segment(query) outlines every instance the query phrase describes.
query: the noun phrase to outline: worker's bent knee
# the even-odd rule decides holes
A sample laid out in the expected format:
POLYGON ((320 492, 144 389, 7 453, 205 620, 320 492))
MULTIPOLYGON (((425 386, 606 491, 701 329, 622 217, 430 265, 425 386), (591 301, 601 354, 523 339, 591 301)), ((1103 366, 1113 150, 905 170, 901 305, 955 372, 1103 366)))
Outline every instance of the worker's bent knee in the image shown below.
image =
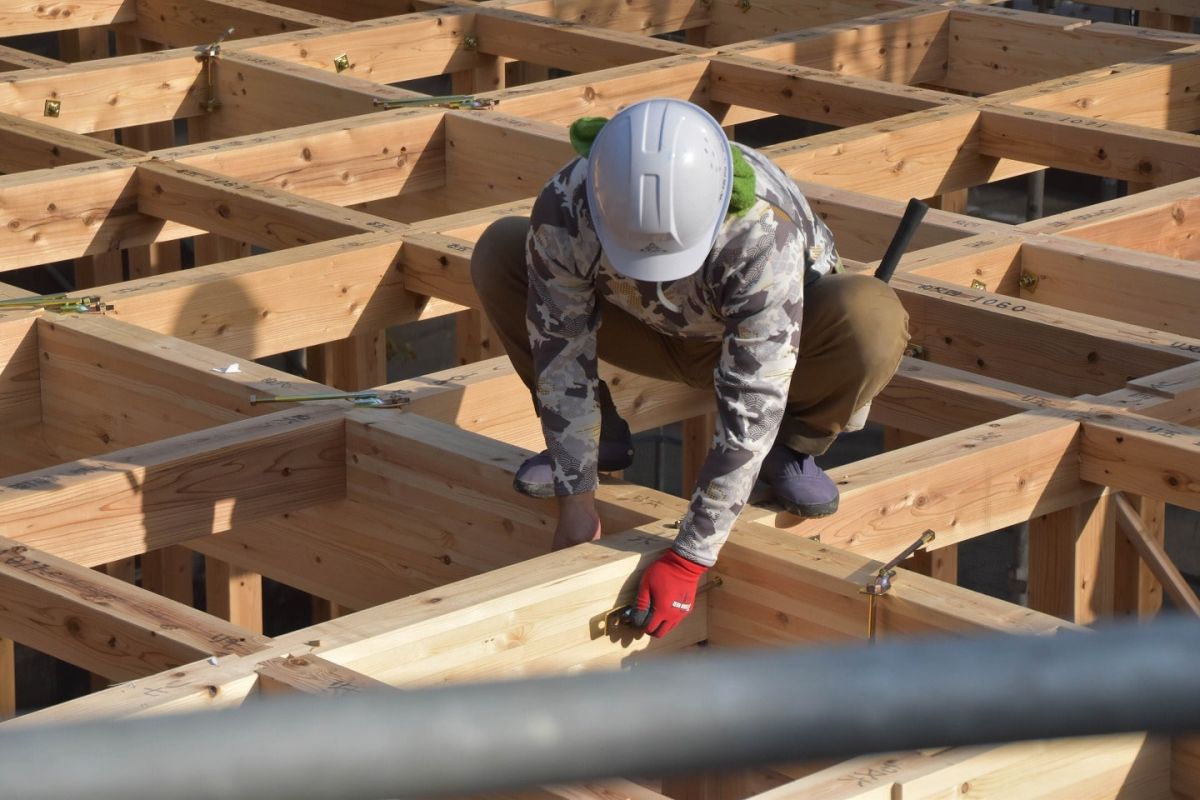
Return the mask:
POLYGON ((472 281, 477 293, 483 296, 506 287, 516 278, 523 283, 526 269, 525 249, 529 223, 529 218, 514 216, 500 218, 488 226, 481 235, 473 248, 470 264, 472 281))
POLYGON ((806 302, 805 315, 812 313, 814 318, 804 320, 830 337, 828 345, 838 352, 840 364, 847 370, 860 373, 869 381, 872 377, 886 380, 897 367, 908 341, 908 315, 894 290, 886 284, 872 276, 860 274, 844 274, 820 279, 813 288, 817 289, 806 302))

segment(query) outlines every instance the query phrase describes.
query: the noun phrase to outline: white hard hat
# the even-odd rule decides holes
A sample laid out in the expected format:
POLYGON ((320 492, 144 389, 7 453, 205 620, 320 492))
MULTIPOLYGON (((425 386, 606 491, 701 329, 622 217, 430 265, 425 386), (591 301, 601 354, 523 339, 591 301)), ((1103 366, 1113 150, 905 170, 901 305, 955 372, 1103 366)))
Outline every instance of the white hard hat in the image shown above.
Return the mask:
POLYGON ((690 275, 701 267, 713 244, 727 210, 732 189, 733 167, 728 141, 718 122, 700 107, 685 101, 667 98, 639 101, 618 112, 598 133, 588 157, 588 199, 595 229, 606 256, 617 271, 636 280, 669 281, 690 275))

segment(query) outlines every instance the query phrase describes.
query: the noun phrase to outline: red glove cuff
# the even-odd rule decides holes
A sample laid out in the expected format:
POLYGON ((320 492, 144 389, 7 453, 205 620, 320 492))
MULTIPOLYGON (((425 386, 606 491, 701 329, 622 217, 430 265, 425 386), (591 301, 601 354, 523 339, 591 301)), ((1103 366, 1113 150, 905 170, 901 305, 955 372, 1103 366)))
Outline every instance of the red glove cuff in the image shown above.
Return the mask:
POLYGON ((635 624, 642 625, 649 634, 656 637, 664 636, 689 614, 694 605, 699 581, 709 568, 684 558, 673 550, 669 550, 644 573, 641 580, 633 614, 635 624))

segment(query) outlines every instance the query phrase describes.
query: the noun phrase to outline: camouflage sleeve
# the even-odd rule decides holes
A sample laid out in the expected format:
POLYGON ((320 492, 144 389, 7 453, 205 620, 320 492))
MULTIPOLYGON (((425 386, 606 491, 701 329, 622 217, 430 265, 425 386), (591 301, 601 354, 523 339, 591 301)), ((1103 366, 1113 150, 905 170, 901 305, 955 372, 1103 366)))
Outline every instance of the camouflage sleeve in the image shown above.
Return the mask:
POLYGON ((792 224, 779 223, 768 213, 755 222, 748 239, 736 253, 740 263, 730 271, 716 296, 727 325, 721 355, 714 374, 717 416, 714 439, 699 476, 688 511, 682 523, 673 548, 683 556, 703 565, 713 565, 740 511, 747 501, 763 461, 779 430, 798 353, 803 299, 803 238, 792 224))
POLYGON ((598 481, 596 468, 599 415, 597 396, 596 333, 599 321, 594 291, 595 260, 581 256, 579 223, 572 213, 574 198, 566 179, 569 167, 548 184, 534 204, 527 247, 528 276, 527 325, 534 365, 535 387, 543 433, 554 463, 554 482, 556 495, 572 495, 594 490, 598 481))

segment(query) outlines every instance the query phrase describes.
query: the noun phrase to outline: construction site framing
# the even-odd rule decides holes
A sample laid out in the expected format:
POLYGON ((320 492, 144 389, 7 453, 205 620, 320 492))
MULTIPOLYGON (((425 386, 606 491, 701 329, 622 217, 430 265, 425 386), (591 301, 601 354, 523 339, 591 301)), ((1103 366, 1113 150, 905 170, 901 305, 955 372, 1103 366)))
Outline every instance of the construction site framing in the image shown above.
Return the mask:
MULTIPOLYGON (((872 574, 927 529, 933 550, 876 604, 880 638, 931 632, 1053 634, 1117 615, 1155 616, 1166 592, 1179 610, 1200 613, 1200 604, 1162 546, 1166 504, 1200 511, 1200 137, 1200 45, 1187 0, 1134 2, 1142 28, 974 3, 907 0, 286 0, 79 0, 70 4, 1 2, 0 273, 72 262, 76 293, 97 296, 97 311, 2 305, 30 291, 0 283, 0 710, 13 715, 13 641, 94 672, 108 688, 4 722, 5 732, 40 723, 233 707, 261 694, 328 694, 623 666, 685 650, 863 640, 872 574), (686 500, 611 477, 596 494, 606 535, 600 542, 549 554, 555 507, 512 492, 512 471, 543 443, 527 392, 491 339, 468 275, 474 241, 493 219, 527 212, 542 183, 572 155, 566 126, 651 95, 685 98, 706 107, 729 131, 776 116, 821 126, 821 132, 761 147, 810 197, 852 269, 873 269, 911 196, 934 204, 891 282, 911 315, 909 354, 871 412, 889 432, 890 451, 832 470, 843 496, 835 517, 802 521, 766 504, 746 508, 713 574, 721 579, 677 630, 662 640, 597 630, 607 611, 630 600, 640 570, 669 544, 686 500), (1121 182, 1114 199, 1012 224, 966 215, 967 191, 1049 168, 1121 182), (956 586, 956 544, 1025 521, 1029 524, 1028 608, 956 586), (458 366, 401 382, 386 382, 386 329, 455 313, 458 366), (262 634, 261 575, 313 595, 327 620, 274 638, 262 634), (326 399, 283 405, 250 403, 255 398, 376 389, 388 409, 326 399), (255 362, 304 349, 307 378, 255 362), (193 608, 192 553, 205 556, 206 612, 193 608), (429 81, 471 101, 431 102, 416 82, 429 81), (53 35, 59 59, 20 46, 53 35)), ((893 753, 837 762, 534 790, 522 797, 918 798, 971 797, 1200 797, 1200 743, 1128 734, 1113 737, 893 753)), ((711 430, 709 394, 601 366, 619 407, 635 431, 683 421, 685 486, 696 472, 711 430)))

